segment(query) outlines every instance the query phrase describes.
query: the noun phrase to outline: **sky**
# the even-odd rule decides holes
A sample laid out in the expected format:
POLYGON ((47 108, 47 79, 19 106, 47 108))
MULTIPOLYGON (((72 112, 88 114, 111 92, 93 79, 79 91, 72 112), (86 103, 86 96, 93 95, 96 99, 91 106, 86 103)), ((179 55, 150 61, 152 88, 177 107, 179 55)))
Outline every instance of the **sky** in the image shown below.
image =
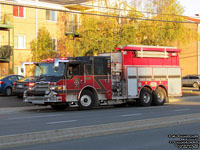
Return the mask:
MULTIPOLYGON (((199 14, 200 17, 200 0, 176 0, 180 2, 180 3, 183 7, 185 11, 184 14, 186 16, 190 16, 192 17, 193 16, 194 18, 195 14, 199 14)), ((141 3, 145 1, 146 0, 137 0, 135 1, 141 2, 141 3)), ((127 1, 129 3, 130 3, 134 0, 124 0, 127 1)))
POLYGON ((195 14, 199 14, 200 16, 200 0, 178 0, 183 7, 185 11, 184 15, 189 16, 195 16, 195 14))

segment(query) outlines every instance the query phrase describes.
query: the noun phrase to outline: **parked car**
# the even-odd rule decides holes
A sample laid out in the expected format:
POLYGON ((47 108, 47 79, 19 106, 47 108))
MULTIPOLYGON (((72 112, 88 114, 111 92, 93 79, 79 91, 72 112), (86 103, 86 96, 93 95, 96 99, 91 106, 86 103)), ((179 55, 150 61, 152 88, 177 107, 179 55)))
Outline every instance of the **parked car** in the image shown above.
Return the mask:
POLYGON ((187 87, 191 86, 192 87, 193 86, 195 88, 199 87, 200 83, 200 76, 198 75, 189 75, 182 77, 182 85, 185 86, 189 86, 187 87))
POLYGON ((13 86, 13 90, 14 96, 15 94, 18 98, 22 98, 23 96, 24 91, 31 85, 29 84, 33 84, 30 82, 34 80, 34 77, 27 77, 25 78, 24 78, 15 82, 13 86))
POLYGON ((8 96, 11 96, 12 94, 12 90, 13 84, 14 82, 23 78, 23 76, 19 75, 8 75, 6 76, 0 76, 0 93, 2 93, 8 96))

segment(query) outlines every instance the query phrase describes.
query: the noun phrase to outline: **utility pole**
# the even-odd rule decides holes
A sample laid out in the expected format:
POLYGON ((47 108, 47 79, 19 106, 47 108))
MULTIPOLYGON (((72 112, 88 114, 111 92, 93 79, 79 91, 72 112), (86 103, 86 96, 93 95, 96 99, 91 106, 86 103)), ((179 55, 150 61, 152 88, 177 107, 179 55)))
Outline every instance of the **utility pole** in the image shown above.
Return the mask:
POLYGON ((200 63, 199 58, 199 23, 197 23, 197 37, 198 35, 197 40, 197 74, 199 75, 200 74, 199 63, 200 63))

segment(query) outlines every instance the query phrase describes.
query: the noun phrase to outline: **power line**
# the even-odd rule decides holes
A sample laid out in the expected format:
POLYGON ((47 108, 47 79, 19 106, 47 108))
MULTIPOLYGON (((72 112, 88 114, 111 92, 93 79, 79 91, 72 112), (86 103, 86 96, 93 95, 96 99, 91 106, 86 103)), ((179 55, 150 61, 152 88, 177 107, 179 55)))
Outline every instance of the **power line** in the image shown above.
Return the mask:
POLYGON ((137 10, 133 11, 135 10, 126 10, 118 8, 105 7, 101 6, 97 6, 85 4, 81 4, 79 5, 86 6, 95 7, 100 8, 109 9, 123 11, 129 11, 134 12, 132 11, 137 12, 149 14, 157 14, 171 16, 184 17, 189 17, 187 16, 182 15, 168 14, 162 14, 153 12, 149 12, 137 10))
POLYGON ((72 13, 77 14, 87 15, 96 16, 106 17, 113 18, 127 19, 132 20, 148 21, 168 22, 177 23, 185 23, 198 24, 198 22, 181 21, 172 21, 168 20, 154 19, 139 18, 135 17, 128 17, 122 16, 108 15, 102 14, 92 13, 84 12, 80 12, 65 10, 55 9, 42 7, 40 6, 34 6, 26 5, 18 4, 10 3, 0 2, 0 4, 10 5, 15 6, 20 6, 29 8, 42 9, 57 11, 72 13))

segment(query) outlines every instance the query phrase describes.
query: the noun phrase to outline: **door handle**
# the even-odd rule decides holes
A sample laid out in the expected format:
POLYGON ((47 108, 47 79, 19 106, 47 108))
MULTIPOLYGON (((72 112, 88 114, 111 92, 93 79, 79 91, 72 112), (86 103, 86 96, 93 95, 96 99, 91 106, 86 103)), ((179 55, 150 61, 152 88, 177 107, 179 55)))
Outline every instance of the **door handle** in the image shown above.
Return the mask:
POLYGON ((84 81, 80 80, 80 84, 84 83, 82 82, 84 81))

